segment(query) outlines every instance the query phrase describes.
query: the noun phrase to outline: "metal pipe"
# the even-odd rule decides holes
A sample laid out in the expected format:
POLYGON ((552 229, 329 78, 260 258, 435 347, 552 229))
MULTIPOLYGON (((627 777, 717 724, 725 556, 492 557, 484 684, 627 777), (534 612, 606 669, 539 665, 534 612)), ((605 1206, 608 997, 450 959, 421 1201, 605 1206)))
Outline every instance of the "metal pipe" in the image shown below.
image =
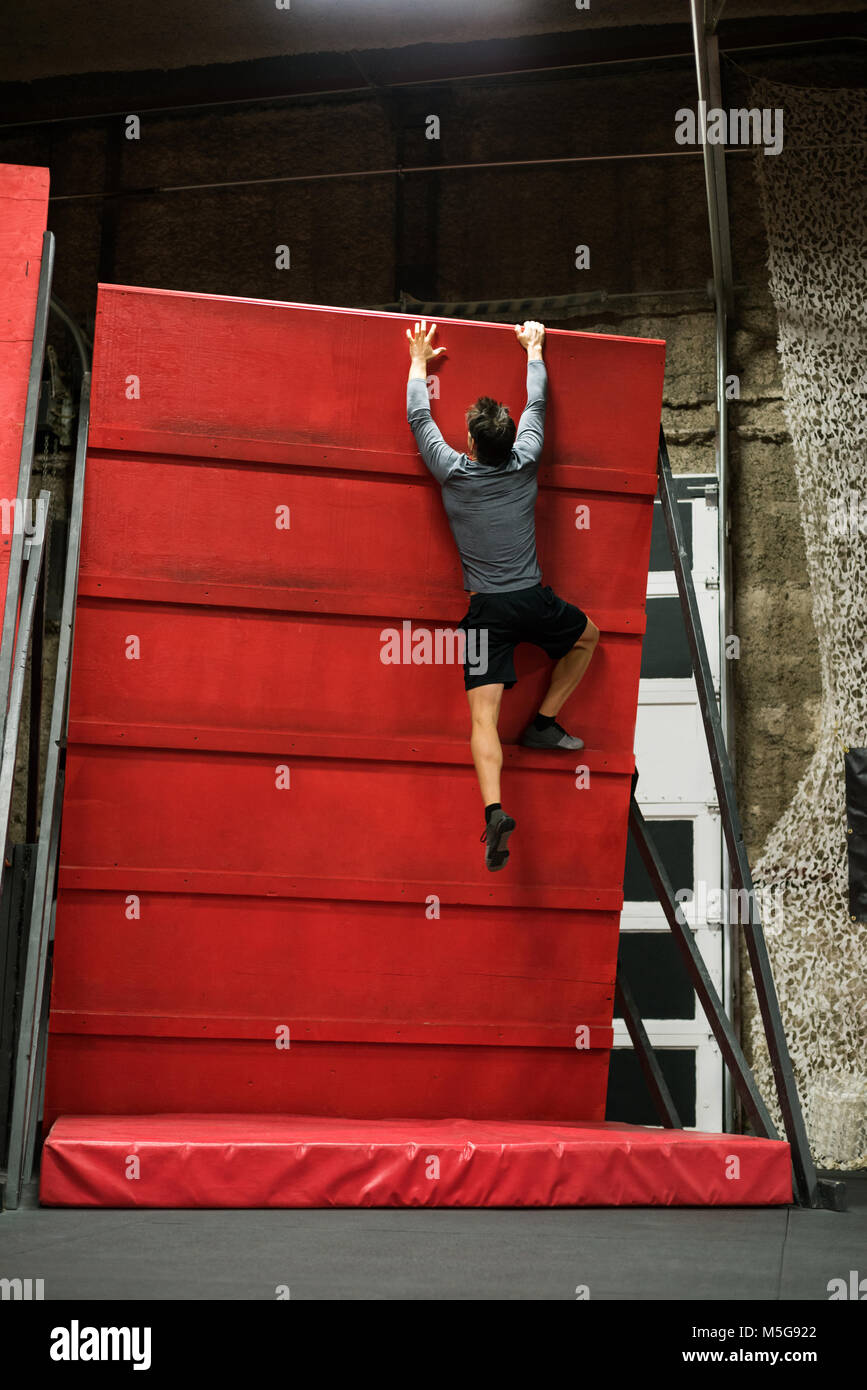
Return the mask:
MULTIPOLYGON (((719 666, 720 722, 730 762, 734 765, 734 750, 731 672, 726 640, 732 629, 729 530, 729 439, 726 390, 727 378, 727 335, 728 313, 733 306, 732 268, 724 155, 721 146, 702 143, 713 273, 715 310, 716 468, 718 483, 719 666)), ((718 41, 706 28, 702 0, 690 0, 698 96, 698 124, 703 131, 707 109, 722 107, 718 41)), ((735 975, 738 965, 737 927, 732 923, 730 910, 732 877, 729 855, 723 852, 721 867, 723 910, 723 995, 728 1016, 734 1015, 735 975)), ((725 1124, 731 1128, 735 1119, 735 1097, 728 1071, 724 1075, 725 1124)))
MULTIPOLYGON (((92 201, 116 198, 160 196, 169 193, 304 182, 326 181, 367 177, 392 177, 410 174, 432 174, 502 168, 519 168, 642 160, 662 158, 696 158, 701 151, 690 149, 665 151, 559 157, 555 158, 474 162, 416 166, 395 166, 328 173, 305 174, 180 185, 154 186, 145 188, 50 196, 49 202, 92 201)), ((750 146, 731 147, 728 153, 752 154, 750 146)))
MULTIPOLYGON (((722 728, 732 766, 736 771, 736 754, 734 732, 734 698, 731 661, 726 652, 726 636, 734 632, 734 625, 729 493, 729 424, 726 386, 728 378, 727 333, 728 315, 734 311, 734 294, 729 215, 724 153, 712 153, 717 200, 721 249, 722 288, 726 312, 722 328, 722 340, 717 342, 716 356, 718 409, 718 560, 721 640, 720 651, 720 695, 722 728)), ((737 926, 731 922, 731 868, 727 855, 722 856, 723 914, 723 988, 725 1002, 738 1034, 740 1030, 739 986, 740 942, 737 926)), ((718 41, 715 35, 708 35, 706 44, 710 100, 715 108, 722 108, 722 91, 718 41)), ((724 1077, 724 1110, 727 1126, 735 1128, 738 1099, 732 1087, 730 1074, 724 1077)), ((714 26, 719 18, 720 8, 713 20, 714 26)), ((717 322, 717 339, 721 330, 717 322)))
POLYGON ((90 360, 84 336, 79 326, 56 296, 51 295, 50 308, 66 325, 74 339, 81 363, 82 373, 90 371, 90 360))

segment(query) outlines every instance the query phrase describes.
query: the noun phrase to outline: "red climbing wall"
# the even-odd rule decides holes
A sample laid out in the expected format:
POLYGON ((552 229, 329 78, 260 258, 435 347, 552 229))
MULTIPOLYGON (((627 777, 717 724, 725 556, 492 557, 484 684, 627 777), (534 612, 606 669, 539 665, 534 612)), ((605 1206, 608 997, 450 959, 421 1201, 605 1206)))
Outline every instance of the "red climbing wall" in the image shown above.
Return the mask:
MULTIPOLYGON (((382 632, 408 621, 416 628, 455 627, 467 606, 438 488, 423 467, 405 417, 406 317, 101 285, 99 292, 80 591, 76 624, 45 1116, 163 1111, 600 1120, 604 1109, 665 346, 661 343, 550 330, 546 350, 550 386, 537 522, 544 579, 591 614, 603 636, 587 677, 563 716, 587 742, 582 754, 538 754, 513 745, 544 687, 548 665, 532 648, 519 649, 519 685, 503 697, 504 803, 519 822, 507 870, 492 876, 483 866, 481 805, 467 746, 467 710, 460 666, 382 663, 382 632), (589 526, 575 527, 577 506, 589 506, 589 526)), ((442 321, 434 416, 457 448, 465 441, 464 409, 480 393, 495 393, 518 414, 525 401, 525 357, 508 326, 442 321)))

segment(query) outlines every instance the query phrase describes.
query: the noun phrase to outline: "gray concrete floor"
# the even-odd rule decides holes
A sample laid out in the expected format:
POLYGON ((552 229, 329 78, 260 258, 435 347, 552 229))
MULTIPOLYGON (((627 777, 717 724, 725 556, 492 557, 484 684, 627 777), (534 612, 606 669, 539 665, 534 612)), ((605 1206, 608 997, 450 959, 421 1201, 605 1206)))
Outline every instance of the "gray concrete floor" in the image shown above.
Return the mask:
POLYGON ((31 1193, 26 1207, 0 1215, 0 1277, 44 1278, 46 1300, 275 1300, 277 1286, 288 1284, 292 1300, 575 1300, 577 1285, 587 1285, 592 1300, 828 1300, 827 1282, 855 1271, 867 1278, 867 1174, 846 1175, 850 1209, 843 1214, 796 1209, 652 1209, 281 1211, 156 1211, 39 1209, 31 1193))

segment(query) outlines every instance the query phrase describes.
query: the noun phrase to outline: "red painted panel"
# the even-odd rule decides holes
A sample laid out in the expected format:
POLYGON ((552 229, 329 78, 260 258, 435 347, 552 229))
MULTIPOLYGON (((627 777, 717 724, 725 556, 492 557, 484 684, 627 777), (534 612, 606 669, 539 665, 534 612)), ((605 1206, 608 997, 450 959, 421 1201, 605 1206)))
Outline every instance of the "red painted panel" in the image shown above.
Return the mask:
MULTIPOLYGON (((191 730, 186 746, 220 746, 219 732, 239 731, 237 748, 279 750, 291 747, 295 734, 320 732, 377 739, 376 754, 387 757, 386 731, 405 757, 405 739, 431 738, 460 740, 459 759, 468 763, 466 699, 459 666, 384 663, 382 633, 397 628, 403 641, 403 619, 263 612, 87 599, 80 601, 76 625, 76 679, 71 710, 71 738, 135 744, 146 738, 146 726, 157 726, 163 743, 166 729, 191 730), (128 636, 140 638, 140 657, 126 659, 128 636), (315 682, 318 698, 311 702, 308 685, 315 682), (436 727, 430 720, 431 705, 437 709, 436 727)), ((640 638, 608 633, 602 638, 581 688, 581 708, 574 721, 588 749, 628 771, 632 754, 631 723, 641 655, 640 638)), ((537 707, 548 681, 550 665, 542 652, 525 645, 517 651, 519 686, 505 694, 500 724, 503 742, 516 744, 531 710, 537 707)), ((410 636, 426 626, 424 618, 411 621, 410 636)), ((547 755, 534 758, 539 767, 552 766, 547 755)), ((515 748, 515 753, 529 764, 533 755, 515 748)))
POLYGON ((59 908, 55 958, 58 982, 53 1001, 55 1016, 62 1011, 65 1027, 96 1014, 105 1028, 108 1014, 212 1020, 259 1019, 274 1034, 274 1025, 302 1019, 426 1021, 447 1016, 452 1023, 568 1028, 574 1037, 576 1024, 607 1025, 610 1021, 618 915, 443 905, 440 919, 428 918, 424 903, 342 902, 138 893, 133 903, 121 892, 65 892, 59 908), (238 920, 244 920, 247 950, 239 951, 238 920))
MULTIPOLYGON (((664 344, 551 331, 546 352, 551 384, 537 517, 545 580, 590 612, 604 633, 588 676, 565 716, 588 743, 581 755, 540 755, 515 746, 547 680, 547 663, 529 647, 518 651, 519 686, 503 700, 507 804, 519 823, 506 872, 484 870, 479 797, 468 749, 466 705, 460 667, 380 661, 384 627, 455 626, 467 604, 437 489, 419 461, 405 417, 404 317, 101 286, 98 304, 92 426, 74 659, 46 1114, 208 1110, 498 1118, 601 1119, 604 1107, 663 366, 664 344), (284 1022, 294 1041, 285 1055, 270 1041, 284 1022), (589 506, 589 527, 575 528, 577 506, 589 506), (139 896, 141 917, 124 915, 130 894, 139 896), (276 507, 289 507, 289 528, 275 526, 276 507), (587 1049, 574 1046, 577 1027, 589 1028, 587 1049), (589 769, 589 787, 575 786, 576 768, 589 769), (280 766, 289 768, 289 787, 274 785, 280 766)), ((437 420, 460 445, 465 404, 483 389, 523 405, 524 359, 505 326, 446 322, 440 329, 450 357, 438 367, 437 420)))
MULTIPOLYGON (((49 185, 49 169, 0 163, 0 499, 12 500, 16 495, 42 253, 42 239, 46 228, 49 185)), ((5 596, 11 535, 0 533, 0 604, 5 596)))
POLYGON ((485 1119, 569 1120, 577 1109, 586 1119, 603 1119, 608 1067, 608 1049, 585 1051, 566 1048, 349 1042, 294 1043, 289 1050, 278 1051, 272 1042, 216 1038, 87 1036, 55 1033, 51 1039, 51 1068, 45 1098, 45 1125, 50 1125, 59 1115, 231 1111, 254 1114, 297 1113, 343 1116, 359 1113, 372 1117, 446 1118, 461 1113, 485 1119))
MULTIPOLYGON (((290 746, 276 756, 127 749, 101 746, 74 747, 67 757, 63 866, 119 866, 129 873, 132 892, 137 870, 155 865, 178 872, 192 866, 212 876, 217 891, 221 877, 242 874, 276 880, 302 874, 322 879, 414 882, 427 893, 448 897, 466 883, 487 887, 490 877, 479 849, 479 794, 472 766, 373 761, 365 749, 350 759, 294 757, 290 746), (289 787, 276 786, 288 776, 289 787)), ((510 886, 602 888, 622 883, 630 777, 591 772, 589 788, 576 788, 572 755, 551 756, 551 771, 512 769, 507 803, 519 826, 506 878, 510 886)))
MULTIPOLYGON (((83 540, 81 592, 107 598, 113 595, 291 609, 300 597, 309 611, 331 611, 459 621, 467 608, 455 551, 436 484, 423 478, 404 480, 232 466, 217 467, 181 459, 148 461, 96 454, 88 472, 88 527, 83 540), (180 532, 178 550, 166 545, 166 537, 180 532), (388 565, 383 564, 383 542, 388 546, 388 565)), ((549 488, 543 476, 536 524, 545 580, 581 606, 592 600, 603 630, 624 616, 628 632, 643 633, 647 564, 647 497, 549 488)))

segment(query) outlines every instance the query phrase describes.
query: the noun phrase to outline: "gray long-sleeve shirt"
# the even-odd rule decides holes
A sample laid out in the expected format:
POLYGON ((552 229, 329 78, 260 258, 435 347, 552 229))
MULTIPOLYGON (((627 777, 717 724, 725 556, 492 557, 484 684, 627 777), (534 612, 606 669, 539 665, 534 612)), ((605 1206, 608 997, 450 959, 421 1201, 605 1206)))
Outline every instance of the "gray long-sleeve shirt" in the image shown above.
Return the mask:
POLYGON ((423 460, 441 486, 443 502, 462 563, 465 589, 486 593, 524 589, 542 581, 536 550, 535 517, 538 466, 543 444, 547 378, 543 361, 527 360, 527 403, 521 416, 512 452, 505 464, 488 466, 448 446, 431 415, 426 381, 412 378, 407 385, 407 416, 423 460))

